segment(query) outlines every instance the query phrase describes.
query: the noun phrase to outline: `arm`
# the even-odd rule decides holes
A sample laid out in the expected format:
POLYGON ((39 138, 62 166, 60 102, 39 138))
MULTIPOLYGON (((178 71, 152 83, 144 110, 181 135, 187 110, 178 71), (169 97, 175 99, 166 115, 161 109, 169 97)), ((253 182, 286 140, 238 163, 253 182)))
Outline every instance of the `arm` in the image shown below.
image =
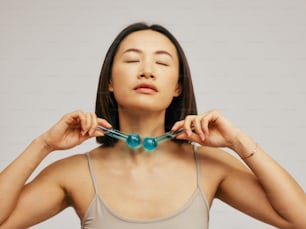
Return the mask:
POLYGON ((194 141, 206 146, 217 147, 227 147, 235 151, 246 163, 250 169, 249 170, 237 160, 233 158, 229 155, 219 154, 223 159, 224 176, 216 193, 217 197, 228 203, 238 209, 258 219, 281 228, 306 228, 306 221, 305 217, 306 207, 306 197, 304 191, 284 169, 264 152, 250 137, 232 124, 216 111, 212 111, 198 116, 189 116, 184 120, 179 122, 174 125, 173 130, 184 127, 187 133, 182 135, 178 138, 194 141), (247 157, 256 149, 256 152, 252 157, 247 157), (192 125, 195 130, 195 134, 190 130, 192 125))
POLYGON ((0 226, 1 229, 18 229, 27 228, 38 223, 43 221, 53 216, 61 211, 65 208, 69 206, 69 198, 67 198, 66 193, 62 185, 61 180, 64 173, 63 169, 59 166, 60 162, 56 162, 45 169, 31 182, 23 186, 18 196, 18 200, 13 200, 15 204, 12 211, 11 211, 6 219, 0 226))
MULTIPOLYGON (((108 128, 112 126, 104 120, 98 118, 92 113, 85 113, 80 111, 76 111, 65 115, 53 127, 33 141, 18 158, 13 161, 9 166, 0 173, 0 200, 1 204, 0 211, 0 228, 7 228, 5 221, 18 222, 24 213, 28 211, 36 213, 30 216, 32 217, 40 211, 45 212, 59 212, 63 207, 64 192, 56 182, 48 179, 38 179, 29 185, 25 185, 26 181, 41 162, 48 154, 56 150, 60 150, 69 149, 80 144, 89 138, 103 135, 103 133, 96 131, 97 125, 102 125, 108 128), (43 203, 39 205, 32 204, 41 201, 42 195, 47 194, 53 195, 51 190, 54 191, 54 196, 50 199, 50 203, 43 203)), ((41 219, 47 218, 53 214, 42 217, 41 219)), ((29 222, 33 219, 29 218, 25 221, 29 222)))
MULTIPOLYGON (((254 198, 253 206, 260 204, 263 204, 269 211, 267 211, 267 218, 269 221, 269 216, 273 214, 278 215, 280 219, 279 222, 284 222, 281 224, 277 224, 277 226, 284 225, 282 228, 306 228, 306 220, 305 216, 306 208, 306 196, 303 190, 285 169, 284 169, 275 161, 259 146, 256 147, 254 142, 247 134, 240 132, 232 148, 235 152, 243 158, 245 155, 249 155, 251 150, 255 147, 257 148, 255 154, 251 157, 244 159, 244 161, 252 171, 256 177, 259 185, 249 189, 260 193, 256 198, 252 197, 252 193, 250 193, 245 197, 250 198, 254 198)), ((220 190, 225 190, 220 192, 220 197, 227 201, 229 196, 235 195, 229 185, 233 179, 239 179, 239 175, 231 177, 227 177, 222 185, 220 190)), ((240 184, 243 188, 244 183, 240 184)), ((239 208, 239 199, 237 202, 239 208)), ((248 181, 244 182, 248 185, 248 181)), ((245 201, 247 204, 248 200, 245 201)))
POLYGON ((36 168, 40 163, 51 151, 50 147, 46 146, 42 140, 38 138, 32 142, 18 158, 14 161, 5 169, 1 172, 0 177, 0 200, 1 204, 0 219, 0 224, 5 221, 16 206, 17 202, 27 180, 36 168))

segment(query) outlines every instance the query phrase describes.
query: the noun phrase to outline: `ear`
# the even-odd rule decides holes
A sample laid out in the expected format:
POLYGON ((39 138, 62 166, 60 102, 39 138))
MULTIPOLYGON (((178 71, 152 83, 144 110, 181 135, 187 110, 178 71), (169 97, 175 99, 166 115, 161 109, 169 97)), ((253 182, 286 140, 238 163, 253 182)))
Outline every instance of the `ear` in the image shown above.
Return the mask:
POLYGON ((182 90, 181 86, 178 84, 177 83, 177 87, 175 89, 174 93, 174 97, 177 97, 181 94, 182 90))

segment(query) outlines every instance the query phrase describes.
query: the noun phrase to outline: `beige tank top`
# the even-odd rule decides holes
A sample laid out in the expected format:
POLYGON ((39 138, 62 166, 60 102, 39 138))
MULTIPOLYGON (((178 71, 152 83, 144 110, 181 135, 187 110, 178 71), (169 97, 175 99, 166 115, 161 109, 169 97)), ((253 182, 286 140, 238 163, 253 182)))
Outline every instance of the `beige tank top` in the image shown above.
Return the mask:
POLYGON ((99 194, 98 186, 89 153, 86 154, 88 159, 89 167, 95 191, 95 195, 88 208, 82 222, 82 229, 184 229, 188 228, 193 229, 208 229, 209 217, 209 209, 207 200, 201 187, 201 177, 199 161, 196 151, 194 146, 194 152, 197 170, 197 187, 192 196, 186 204, 175 212, 167 216, 151 219, 133 219, 122 216, 118 214, 108 207, 99 194))

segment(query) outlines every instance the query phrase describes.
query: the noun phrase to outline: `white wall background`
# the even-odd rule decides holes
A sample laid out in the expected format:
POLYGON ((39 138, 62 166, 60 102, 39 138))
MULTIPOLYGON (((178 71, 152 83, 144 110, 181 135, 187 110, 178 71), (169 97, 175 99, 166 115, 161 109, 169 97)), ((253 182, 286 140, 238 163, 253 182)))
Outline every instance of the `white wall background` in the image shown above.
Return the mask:
MULTIPOLYGON (((296 178, 299 183, 306 189, 305 169, 306 155, 305 145, 306 127, 306 2, 291 0, 232 0, 203 0, 173 1, 159 0, 150 1, 136 0, 122 1, 48 0, 0 0, 0 98, 1 116, 0 120, 1 136, 0 171, 19 154, 31 140, 48 128, 65 113, 77 109, 93 111, 98 78, 103 58, 107 49, 117 33, 128 24, 139 21, 159 23, 169 28, 181 43, 186 52, 192 71, 200 113, 215 107, 237 125, 246 131, 296 178)), ((242 214, 220 202, 216 201, 211 211, 211 229, 227 228, 242 229, 272 228, 242 214)), ((67 229, 80 228, 79 220, 71 208, 52 219, 32 228, 39 229, 63 228, 67 229)), ((95 142, 91 141, 75 149, 64 152, 57 152, 47 158, 37 170, 35 174, 48 164, 60 158, 86 151, 94 146, 95 142)))

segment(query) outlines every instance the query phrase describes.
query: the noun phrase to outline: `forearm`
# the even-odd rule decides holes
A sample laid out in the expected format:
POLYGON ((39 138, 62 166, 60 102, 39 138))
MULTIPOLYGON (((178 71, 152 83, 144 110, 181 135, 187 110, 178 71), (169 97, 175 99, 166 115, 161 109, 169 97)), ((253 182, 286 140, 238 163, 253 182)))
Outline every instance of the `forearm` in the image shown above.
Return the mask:
POLYGON ((0 173, 0 204, 1 202, 0 211, 0 224, 5 220, 14 209, 18 200, 20 194, 27 180, 40 163, 51 151, 43 142, 40 138, 37 138, 21 153, 19 157, 14 160, 11 164, 0 173))
POLYGON ((262 186, 271 205, 278 214, 290 222, 305 222, 304 216, 306 211, 306 198, 305 193, 289 173, 285 170, 256 144, 249 136, 244 133, 240 133, 232 149, 242 158, 245 158, 244 161, 254 173, 262 186), (247 157, 253 153, 253 156, 247 157))

